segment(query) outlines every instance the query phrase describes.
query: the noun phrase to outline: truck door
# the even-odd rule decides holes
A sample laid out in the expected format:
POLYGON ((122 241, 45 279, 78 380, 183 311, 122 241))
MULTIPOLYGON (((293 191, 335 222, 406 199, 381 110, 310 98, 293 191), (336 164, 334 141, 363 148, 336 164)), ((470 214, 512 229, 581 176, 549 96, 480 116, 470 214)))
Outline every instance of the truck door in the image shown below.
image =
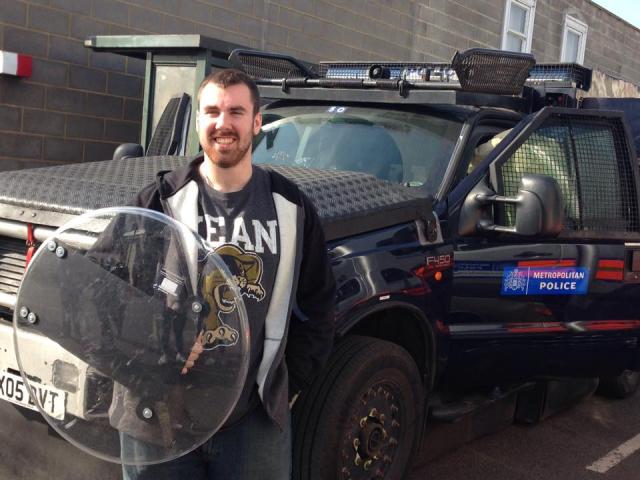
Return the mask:
POLYGON ((453 296, 447 326, 452 340, 447 382, 482 383, 515 381, 533 376, 593 376, 610 374, 636 366, 640 328, 640 231, 637 162, 621 113, 552 108, 548 107, 522 121, 504 139, 449 195, 450 227, 455 237, 453 296), (524 235, 516 231, 516 201, 519 195, 520 182, 527 173, 554 177, 559 188, 561 209, 565 210, 559 235, 524 235), (478 193, 486 199, 476 212, 478 193))

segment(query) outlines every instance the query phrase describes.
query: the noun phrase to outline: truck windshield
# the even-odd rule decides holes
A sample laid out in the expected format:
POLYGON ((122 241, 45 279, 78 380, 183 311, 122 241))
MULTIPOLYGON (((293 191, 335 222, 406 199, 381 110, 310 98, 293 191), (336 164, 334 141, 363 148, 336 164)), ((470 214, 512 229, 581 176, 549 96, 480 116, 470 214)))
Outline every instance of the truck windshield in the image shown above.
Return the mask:
POLYGON ((462 121, 433 114, 375 108, 317 105, 313 106, 275 108, 264 112, 262 132, 255 138, 253 158, 255 163, 260 163, 368 173, 382 179, 414 187, 421 187, 430 193, 435 193, 441 182, 462 126, 462 121))

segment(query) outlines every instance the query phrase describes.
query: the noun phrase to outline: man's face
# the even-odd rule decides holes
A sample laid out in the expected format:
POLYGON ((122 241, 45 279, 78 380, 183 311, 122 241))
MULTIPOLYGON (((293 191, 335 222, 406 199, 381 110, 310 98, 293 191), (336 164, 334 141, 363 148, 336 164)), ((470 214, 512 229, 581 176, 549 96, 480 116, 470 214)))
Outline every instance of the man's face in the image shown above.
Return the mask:
POLYGON ((243 161, 251 162, 251 147, 253 136, 259 132, 261 125, 261 113, 253 115, 253 104, 249 88, 243 84, 232 85, 227 88, 222 88, 209 82, 204 88, 201 93, 196 126, 200 143, 207 157, 215 165, 222 168, 231 168, 243 161))

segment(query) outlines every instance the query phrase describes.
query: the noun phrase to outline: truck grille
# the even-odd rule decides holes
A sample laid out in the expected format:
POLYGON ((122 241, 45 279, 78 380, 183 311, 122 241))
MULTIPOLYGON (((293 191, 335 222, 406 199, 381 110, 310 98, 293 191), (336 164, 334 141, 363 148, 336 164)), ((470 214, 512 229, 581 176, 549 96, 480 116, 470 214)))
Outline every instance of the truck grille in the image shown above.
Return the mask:
POLYGON ((0 292, 16 295, 25 272, 26 264, 26 250, 25 241, 3 237, 0 237, 0 292))

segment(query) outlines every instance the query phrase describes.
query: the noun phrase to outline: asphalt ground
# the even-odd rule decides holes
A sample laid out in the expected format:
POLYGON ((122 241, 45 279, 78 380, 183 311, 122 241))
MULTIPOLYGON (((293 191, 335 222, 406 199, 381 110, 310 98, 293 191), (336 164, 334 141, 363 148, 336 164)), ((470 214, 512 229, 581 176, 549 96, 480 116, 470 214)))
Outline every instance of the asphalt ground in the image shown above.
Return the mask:
MULTIPOLYGON (((556 414, 534 426, 514 425, 505 427, 497 432, 465 443, 473 427, 463 421, 450 425, 442 425, 429 432, 411 474, 406 480, 530 480, 534 479, 555 480, 635 480, 640 477, 640 444, 640 394, 625 400, 613 400, 595 396, 586 399, 566 411, 556 414), (598 473, 586 468, 595 464, 611 468, 604 473, 598 473), (618 455, 607 455, 621 447, 618 455)), ((0 401, 0 479, 50 480, 55 479, 75 480, 96 479, 115 480, 120 478, 120 466, 96 459, 75 448, 51 432, 49 427, 38 419, 38 415, 0 401)))
POLYGON ((485 480, 556 480, 637 480, 640 476, 640 391, 632 397, 624 400, 609 399, 596 395, 583 400, 565 411, 557 413, 535 425, 511 425, 497 432, 464 444, 464 426, 449 425, 426 437, 420 456, 415 462, 413 472, 406 480, 485 480), (611 467, 602 473, 590 470, 586 467, 602 470, 611 467), (433 455, 434 450, 444 453, 433 455))

